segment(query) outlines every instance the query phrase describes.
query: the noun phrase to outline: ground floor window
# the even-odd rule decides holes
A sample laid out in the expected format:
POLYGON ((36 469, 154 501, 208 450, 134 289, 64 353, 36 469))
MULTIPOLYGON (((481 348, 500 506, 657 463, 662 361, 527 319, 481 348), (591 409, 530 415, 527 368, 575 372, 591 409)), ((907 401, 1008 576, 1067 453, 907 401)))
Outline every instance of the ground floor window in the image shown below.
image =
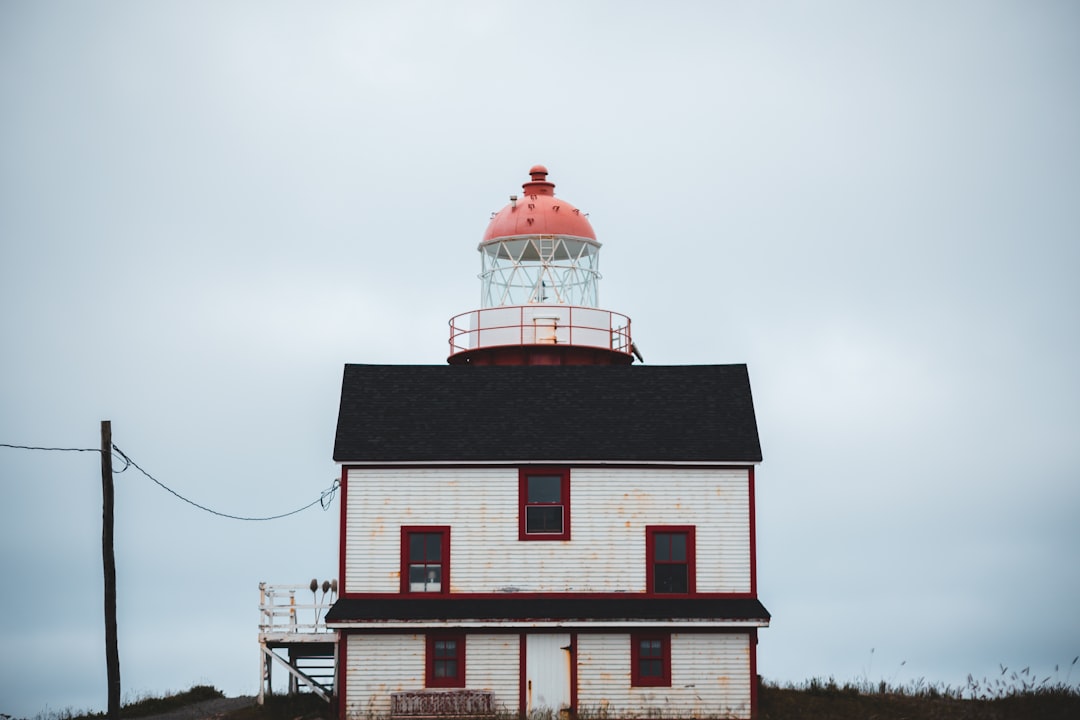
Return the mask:
POLYGON ((631 635, 631 647, 632 681, 633 686, 671 686, 671 673, 670 634, 658 633, 640 633, 631 635))
POLYGON ((465 687, 465 635, 452 635, 434 634, 427 636, 426 649, 426 687, 465 687))

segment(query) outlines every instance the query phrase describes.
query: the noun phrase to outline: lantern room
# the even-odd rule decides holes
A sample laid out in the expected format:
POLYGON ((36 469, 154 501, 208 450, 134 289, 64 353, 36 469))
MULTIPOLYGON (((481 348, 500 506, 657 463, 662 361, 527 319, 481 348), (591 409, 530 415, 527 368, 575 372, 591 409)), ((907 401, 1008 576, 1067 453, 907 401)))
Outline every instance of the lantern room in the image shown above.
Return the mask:
POLYGON ((554 193, 555 184, 547 180, 548 170, 538 164, 529 170, 530 180, 522 185, 522 195, 512 194, 507 205, 493 215, 478 247, 481 257, 481 308, 450 319, 450 364, 522 365, 537 364, 632 364, 634 357, 629 317, 599 308, 599 243, 587 215, 554 193))
POLYGON ((598 306, 598 262, 600 245, 586 215, 569 203, 554 196, 554 184, 546 180, 547 169, 538 165, 530 169, 532 181, 523 184, 523 196, 511 195, 509 204, 493 216, 479 247, 482 259, 482 306, 487 307, 533 303, 567 304, 594 307, 598 306))

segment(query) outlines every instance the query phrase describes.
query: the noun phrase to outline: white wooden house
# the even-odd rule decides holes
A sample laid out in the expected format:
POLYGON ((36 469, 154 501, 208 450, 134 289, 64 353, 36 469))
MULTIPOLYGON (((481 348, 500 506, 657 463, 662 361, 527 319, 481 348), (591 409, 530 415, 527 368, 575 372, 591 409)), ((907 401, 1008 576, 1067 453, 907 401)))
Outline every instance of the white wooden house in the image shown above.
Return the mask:
MULTIPOLYGON (((451 358, 447 366, 353 365, 345 366, 334 455, 342 467, 340 596, 325 620, 339 635, 339 703, 341 718, 486 715, 645 717, 750 717, 756 713, 756 633, 770 618, 757 596, 755 561, 754 470, 761 456, 748 373, 744 365, 632 366, 628 326, 603 329, 609 346, 584 332, 577 343, 543 341, 527 303, 507 307, 521 319, 516 342, 477 333, 463 347, 452 323, 451 358)), ((571 315, 546 312, 553 336, 565 328, 571 315)))

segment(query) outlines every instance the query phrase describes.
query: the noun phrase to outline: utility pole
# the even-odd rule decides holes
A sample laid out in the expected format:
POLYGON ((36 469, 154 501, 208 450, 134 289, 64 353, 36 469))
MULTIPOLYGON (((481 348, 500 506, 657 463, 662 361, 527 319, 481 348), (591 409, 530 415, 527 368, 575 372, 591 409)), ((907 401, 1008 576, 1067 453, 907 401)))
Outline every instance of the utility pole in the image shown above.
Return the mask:
POLYGON ((121 689, 118 648, 116 590, 116 574, 113 537, 114 515, 113 511, 114 495, 112 460, 111 421, 101 421, 101 462, 103 497, 103 525, 102 540, 104 575, 105 638, 108 688, 108 717, 112 720, 119 720, 121 689))

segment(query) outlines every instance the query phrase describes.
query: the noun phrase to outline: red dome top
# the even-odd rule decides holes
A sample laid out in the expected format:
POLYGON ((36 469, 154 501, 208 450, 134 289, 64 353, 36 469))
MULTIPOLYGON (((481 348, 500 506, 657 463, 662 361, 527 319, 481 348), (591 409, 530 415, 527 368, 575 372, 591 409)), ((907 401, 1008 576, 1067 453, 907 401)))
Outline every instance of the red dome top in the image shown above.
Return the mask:
POLYGON ((595 232, 585 214, 569 203, 554 196, 554 184, 546 180, 548 172, 544 166, 536 165, 530 169, 531 181, 523 183, 524 194, 520 198, 511 195, 511 202, 493 217, 483 237, 483 243, 502 237, 529 235, 562 235, 580 237, 596 240, 595 232))

